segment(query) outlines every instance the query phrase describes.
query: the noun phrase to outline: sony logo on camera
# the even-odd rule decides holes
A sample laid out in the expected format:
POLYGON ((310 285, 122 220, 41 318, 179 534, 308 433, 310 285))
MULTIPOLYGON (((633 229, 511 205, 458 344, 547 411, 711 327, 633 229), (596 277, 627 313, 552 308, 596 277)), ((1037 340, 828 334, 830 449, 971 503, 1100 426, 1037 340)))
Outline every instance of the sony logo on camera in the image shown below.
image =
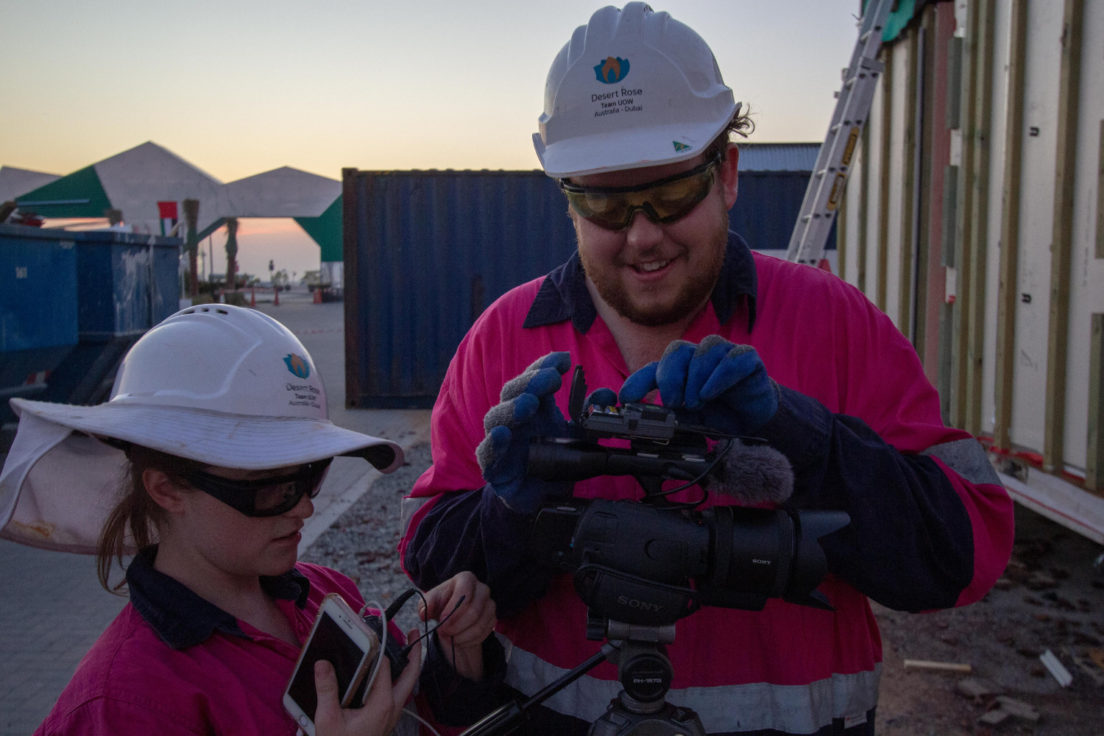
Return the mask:
POLYGON ((632 608, 654 613, 660 613, 666 607, 656 603, 634 598, 624 595, 618 595, 617 600, 618 604, 625 607, 632 608))

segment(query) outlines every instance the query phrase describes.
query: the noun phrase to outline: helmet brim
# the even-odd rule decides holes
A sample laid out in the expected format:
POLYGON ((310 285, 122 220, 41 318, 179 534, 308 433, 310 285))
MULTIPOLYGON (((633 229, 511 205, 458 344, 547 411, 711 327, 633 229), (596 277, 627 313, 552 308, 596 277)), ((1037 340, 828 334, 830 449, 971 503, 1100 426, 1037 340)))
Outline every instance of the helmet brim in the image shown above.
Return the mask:
POLYGON ((144 406, 108 403, 95 406, 75 406, 12 398, 11 404, 21 420, 0 474, 0 537, 37 547, 79 553, 95 553, 101 529, 125 488, 129 463, 119 443, 132 443, 213 466, 257 470, 297 465, 336 456, 361 456, 385 474, 403 465, 402 447, 388 440, 340 428, 326 419, 245 417, 177 407, 144 406))
POLYGON ((261 470, 302 464, 337 456, 361 456, 383 473, 392 472, 403 463, 403 454, 400 446, 388 440, 341 428, 330 421, 299 417, 244 416, 171 406, 153 406, 110 402, 93 406, 59 404, 14 398, 10 403, 18 416, 26 411, 40 418, 89 435, 132 443, 213 466, 251 470, 261 470))
POLYGON ((535 149, 545 173, 552 178, 561 179, 614 171, 664 165, 689 160, 701 154, 724 130, 728 121, 727 117, 722 124, 681 124, 648 128, 644 130, 625 130, 569 139, 546 146, 538 132, 533 137, 535 149))

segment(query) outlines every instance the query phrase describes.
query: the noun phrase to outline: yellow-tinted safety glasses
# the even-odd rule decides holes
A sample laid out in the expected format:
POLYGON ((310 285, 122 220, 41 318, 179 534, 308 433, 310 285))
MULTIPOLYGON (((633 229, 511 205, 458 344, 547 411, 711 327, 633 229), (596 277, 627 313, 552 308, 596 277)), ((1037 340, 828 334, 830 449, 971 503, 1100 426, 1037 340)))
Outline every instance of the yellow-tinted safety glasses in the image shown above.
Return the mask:
POLYGON ((707 196, 713 184, 715 167, 720 161, 719 155, 691 170, 642 185, 627 187, 585 187, 574 184, 567 179, 560 180, 560 186, 573 210, 586 219, 605 229, 620 230, 629 226, 636 211, 642 211, 653 222, 667 224, 685 217, 707 196))

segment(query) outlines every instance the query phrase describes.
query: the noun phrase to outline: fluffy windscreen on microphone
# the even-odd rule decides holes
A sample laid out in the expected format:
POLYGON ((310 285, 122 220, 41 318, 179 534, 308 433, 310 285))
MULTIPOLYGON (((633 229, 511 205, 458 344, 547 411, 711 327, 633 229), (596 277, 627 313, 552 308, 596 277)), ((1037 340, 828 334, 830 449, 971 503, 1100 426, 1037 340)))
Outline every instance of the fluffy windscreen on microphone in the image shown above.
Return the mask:
POLYGON ((728 448, 718 465, 706 480, 705 487, 711 492, 716 492, 735 499, 742 505, 757 505, 767 503, 782 503, 792 495, 794 482, 793 470, 788 459, 779 451, 765 444, 747 444, 737 439, 732 439, 728 448))

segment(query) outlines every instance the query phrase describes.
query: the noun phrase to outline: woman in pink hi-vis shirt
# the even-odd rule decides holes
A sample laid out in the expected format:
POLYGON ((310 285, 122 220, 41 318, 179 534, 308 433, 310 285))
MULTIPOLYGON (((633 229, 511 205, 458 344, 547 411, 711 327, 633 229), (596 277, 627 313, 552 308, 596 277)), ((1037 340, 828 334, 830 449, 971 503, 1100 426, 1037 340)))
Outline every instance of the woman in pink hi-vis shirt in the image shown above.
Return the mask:
MULTIPOLYGON (((4 494, 13 489, 19 499, 5 535, 60 549, 97 551, 100 579, 107 588, 114 563, 133 553, 124 577, 130 600, 90 650, 36 734, 165 734, 295 734, 299 725, 281 700, 322 600, 328 594, 339 594, 357 612, 366 607, 354 581, 331 569, 296 561, 301 532, 332 459, 338 455, 361 456, 385 473, 402 465, 402 450, 392 442, 336 427, 328 420, 324 387, 309 355, 293 334, 272 318, 250 309, 213 305, 184 309, 148 331, 123 358, 110 401, 92 407, 13 400, 21 421, 0 481, 4 494)), ((415 718, 404 718, 413 687, 420 682, 420 696, 409 704, 417 718, 449 725, 469 724, 496 704, 488 700, 503 668, 501 647, 492 634, 496 610, 487 588, 470 573, 459 573, 421 595, 420 616, 441 622, 423 642, 412 642, 406 666, 393 682, 386 658, 363 703, 341 709, 332 665, 321 662, 314 672, 318 708, 311 713, 317 735, 387 735, 398 723, 417 728, 415 718)), ((401 649, 407 638, 390 623, 387 650, 401 649)))

